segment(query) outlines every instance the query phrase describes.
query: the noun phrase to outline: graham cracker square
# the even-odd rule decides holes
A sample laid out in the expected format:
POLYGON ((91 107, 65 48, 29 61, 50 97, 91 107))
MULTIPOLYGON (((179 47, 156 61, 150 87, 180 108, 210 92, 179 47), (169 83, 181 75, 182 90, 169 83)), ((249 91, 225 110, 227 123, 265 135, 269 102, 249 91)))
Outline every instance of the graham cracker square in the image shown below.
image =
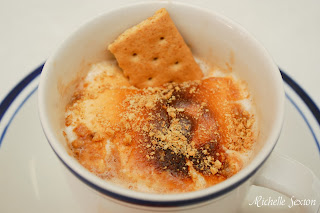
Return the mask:
POLYGON ((108 48, 114 55, 120 67, 123 71, 125 76, 129 78, 129 83, 139 88, 160 86, 165 83, 172 82, 181 82, 200 79, 203 77, 203 73, 194 59, 191 51, 180 34, 166 9, 162 8, 156 12, 153 16, 147 19, 135 26, 127 30, 118 37, 108 48))

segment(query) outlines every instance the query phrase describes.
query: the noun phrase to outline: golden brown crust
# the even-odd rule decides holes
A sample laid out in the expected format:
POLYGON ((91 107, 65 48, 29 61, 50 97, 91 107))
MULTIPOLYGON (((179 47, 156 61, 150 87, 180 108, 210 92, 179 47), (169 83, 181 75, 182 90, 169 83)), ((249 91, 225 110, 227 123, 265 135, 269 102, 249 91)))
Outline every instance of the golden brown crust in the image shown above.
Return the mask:
POLYGON ((195 61, 190 50, 175 26, 167 11, 164 8, 157 11, 154 16, 127 30, 116 39, 113 43, 109 45, 109 49, 115 56, 118 62, 119 66, 123 69, 124 75, 128 77, 131 84, 139 88, 159 86, 169 82, 181 82, 200 79, 204 76, 203 75, 198 65, 195 61))
POLYGON ((168 193, 192 191, 204 188, 220 182, 238 172, 243 166, 242 161, 236 156, 226 153, 226 149, 239 153, 244 153, 252 148, 255 138, 252 131, 253 117, 239 105, 236 101, 244 99, 243 92, 239 84, 233 79, 228 77, 212 78, 196 81, 166 84, 160 87, 151 87, 142 89, 130 88, 125 80, 117 86, 108 84, 114 81, 115 75, 107 77, 103 72, 93 81, 75 93, 73 100, 67 109, 66 122, 70 127, 75 127, 74 132, 77 136, 76 140, 70 142, 70 147, 81 164, 97 175, 112 182, 114 178, 123 183, 128 183, 127 187, 141 191, 137 186, 142 183, 147 189, 151 189, 158 193, 168 193), (96 95, 92 99, 92 94, 96 95), (101 89, 103 84, 105 88, 101 89))

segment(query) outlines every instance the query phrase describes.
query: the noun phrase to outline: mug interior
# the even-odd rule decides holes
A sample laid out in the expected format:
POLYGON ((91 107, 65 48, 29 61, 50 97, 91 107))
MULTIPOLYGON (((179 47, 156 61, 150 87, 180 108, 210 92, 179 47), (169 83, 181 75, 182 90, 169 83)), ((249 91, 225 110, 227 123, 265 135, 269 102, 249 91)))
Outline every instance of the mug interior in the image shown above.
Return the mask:
POLYGON ((245 30, 237 24, 211 11, 182 3, 172 2, 149 2, 127 6, 101 14, 85 24, 76 31, 66 40, 62 44, 47 62, 42 72, 39 89, 39 107, 41 120, 44 131, 51 146, 61 160, 78 175, 90 183, 113 193, 132 198, 151 201, 176 201, 197 198, 220 192, 248 179, 261 166, 273 149, 280 133, 283 118, 284 96, 282 80, 278 69, 264 48, 245 30), (76 84, 86 73, 90 64, 113 57, 107 49, 108 44, 126 29, 153 15, 155 11, 163 7, 168 10, 177 27, 194 54, 223 68, 226 64, 231 65, 232 69, 239 77, 247 82, 255 103, 257 111, 259 134, 253 158, 249 164, 234 176, 216 185, 203 190, 193 192, 170 195, 160 195, 137 192, 117 186, 100 179, 81 166, 68 152, 65 139, 62 133, 65 125, 64 119, 65 107, 70 99, 76 84))

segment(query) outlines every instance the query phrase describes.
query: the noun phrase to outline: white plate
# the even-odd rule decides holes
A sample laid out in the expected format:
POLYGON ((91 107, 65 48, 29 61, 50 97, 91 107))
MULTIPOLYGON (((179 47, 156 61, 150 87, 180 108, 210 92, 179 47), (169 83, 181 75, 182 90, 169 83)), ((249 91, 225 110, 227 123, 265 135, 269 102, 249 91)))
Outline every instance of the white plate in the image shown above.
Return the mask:
MULTIPOLYGON (((37 102, 37 88, 42 65, 20 82, 7 96, 0 104, 0 201, 0 212, 99 212, 104 211, 108 212, 103 199, 83 184, 78 184, 77 187, 85 187, 88 202, 84 203, 78 200, 78 195, 71 190, 72 184, 66 175, 66 170, 52 151, 42 131, 38 115, 37 102)), ((282 72, 285 84, 286 98, 286 115, 281 136, 275 149, 279 152, 295 159, 311 169, 320 178, 320 112, 318 108, 304 91, 292 79, 282 72)), ((303 212, 299 207, 289 208, 285 206, 264 206, 259 208, 255 205, 249 206, 256 196, 262 195, 265 199, 269 197, 276 199, 280 194, 273 191, 252 186, 243 205, 243 212, 303 212)), ((75 178, 74 182, 81 182, 75 178)))

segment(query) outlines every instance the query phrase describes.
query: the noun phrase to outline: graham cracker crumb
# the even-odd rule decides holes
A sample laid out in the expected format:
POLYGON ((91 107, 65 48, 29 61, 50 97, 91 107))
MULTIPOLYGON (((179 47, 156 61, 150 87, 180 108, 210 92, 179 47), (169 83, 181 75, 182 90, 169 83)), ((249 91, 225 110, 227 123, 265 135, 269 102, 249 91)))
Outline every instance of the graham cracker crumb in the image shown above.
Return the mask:
MULTIPOLYGON (((233 84, 232 89, 228 88, 233 81, 220 78, 212 78, 199 81, 191 81, 180 83, 170 83, 157 87, 150 87, 139 89, 128 86, 113 86, 106 83, 99 89, 97 94, 91 94, 96 90, 90 90, 91 86, 89 83, 83 90, 77 91, 67 109, 73 113, 71 117, 66 116, 66 125, 83 124, 77 126, 74 130, 78 138, 70 143, 70 147, 75 157, 87 168, 91 171, 96 171, 100 177, 110 177, 110 164, 102 150, 106 150, 106 141, 110 141, 111 146, 122 156, 126 156, 125 163, 118 163, 127 169, 129 175, 144 173, 143 168, 155 171, 150 178, 159 174, 169 174, 173 180, 188 181, 191 185, 195 182, 197 177, 202 177, 206 180, 213 180, 217 182, 231 176, 242 167, 235 165, 225 150, 231 150, 242 153, 251 149, 255 140, 253 129, 255 121, 254 116, 249 113, 236 103, 232 94, 237 93, 238 87, 233 84), (97 112, 93 115, 91 120, 85 124, 87 106, 95 106, 97 112), (111 104, 115 106, 111 110, 102 104, 112 98, 111 104), (84 105, 90 100, 90 105, 84 105), (140 165, 135 165, 138 161, 140 165)), ((116 166, 119 177, 127 175, 116 166)), ((111 155, 116 159, 116 162, 122 159, 116 155, 111 155)), ((116 78, 116 74, 107 79, 116 78)))
POLYGON ((131 145, 132 141, 132 139, 131 135, 127 134, 125 134, 124 143, 126 145, 131 145))

